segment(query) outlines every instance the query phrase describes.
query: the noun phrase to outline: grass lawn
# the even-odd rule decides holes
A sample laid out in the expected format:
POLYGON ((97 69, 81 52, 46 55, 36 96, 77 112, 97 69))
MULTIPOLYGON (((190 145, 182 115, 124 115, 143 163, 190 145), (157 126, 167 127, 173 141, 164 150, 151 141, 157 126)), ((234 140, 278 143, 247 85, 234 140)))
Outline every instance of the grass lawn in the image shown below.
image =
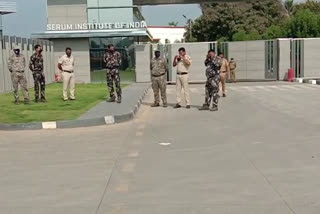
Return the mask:
MULTIPOLYGON (((107 98, 107 91, 106 84, 76 84, 76 101, 62 101, 62 84, 58 83, 53 84, 47 85, 46 94, 47 103, 36 103, 32 101, 30 105, 24 105, 23 102, 19 105, 15 105, 13 102, 13 93, 8 93, 0 94, 0 123, 15 123, 38 122, 47 121, 70 120, 78 118, 81 115, 100 102, 107 98)), ((34 93, 33 89, 29 89, 31 100, 34 100, 34 93)), ((24 99, 20 91, 20 100, 24 99)), ((123 88, 126 85, 122 85, 123 88)))
MULTIPOLYGON (((91 81, 95 83, 105 83, 106 81, 106 69, 102 70, 91 71, 91 81)), ((129 68, 124 71, 120 71, 120 75, 122 83, 123 82, 135 82, 135 70, 133 68, 129 68)))

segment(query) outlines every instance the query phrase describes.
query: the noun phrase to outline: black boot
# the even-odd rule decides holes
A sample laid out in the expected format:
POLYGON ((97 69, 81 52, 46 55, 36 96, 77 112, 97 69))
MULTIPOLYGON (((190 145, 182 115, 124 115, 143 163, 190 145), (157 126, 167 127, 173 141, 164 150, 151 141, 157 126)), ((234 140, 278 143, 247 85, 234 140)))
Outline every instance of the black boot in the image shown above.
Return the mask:
POLYGON ((205 104, 203 104, 203 106, 199 108, 200 111, 209 110, 209 105, 205 104))
POLYGON ((107 101, 108 102, 115 102, 116 101, 115 96, 110 97, 107 101))

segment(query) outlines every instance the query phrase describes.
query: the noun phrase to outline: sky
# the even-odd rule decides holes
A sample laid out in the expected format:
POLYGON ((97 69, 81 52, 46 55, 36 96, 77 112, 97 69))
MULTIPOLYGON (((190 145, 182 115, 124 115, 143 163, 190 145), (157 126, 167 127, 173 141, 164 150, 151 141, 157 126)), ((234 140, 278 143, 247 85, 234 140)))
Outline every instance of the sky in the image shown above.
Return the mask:
MULTIPOLYGON (((12 36, 29 37, 33 33, 44 32, 46 27, 46 0, 4 0, 7 1, 12 1, 17 3, 17 13, 3 16, 4 34, 12 36)), ((187 21, 183 16, 184 15, 189 19, 195 19, 201 15, 201 11, 198 4, 191 5, 174 5, 152 6, 146 6, 142 8, 142 13, 146 20, 148 25, 168 25, 168 22, 174 21, 178 23, 179 26, 184 26, 187 21)), ((299 2, 304 0, 296 0, 299 2)))

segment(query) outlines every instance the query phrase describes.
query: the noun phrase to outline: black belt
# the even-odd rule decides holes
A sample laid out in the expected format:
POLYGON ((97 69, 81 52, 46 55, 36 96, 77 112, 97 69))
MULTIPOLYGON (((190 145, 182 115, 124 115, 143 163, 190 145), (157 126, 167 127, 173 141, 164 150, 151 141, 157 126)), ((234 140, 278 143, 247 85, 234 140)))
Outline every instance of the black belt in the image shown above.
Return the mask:
POLYGON ((115 66, 113 67, 105 67, 108 69, 119 69, 120 66, 115 66))
POLYGON ((164 72, 163 74, 157 75, 152 75, 152 77, 160 77, 166 74, 164 72))
POLYGON ((178 72, 177 75, 185 75, 189 73, 186 72, 178 72))
POLYGON ((72 73, 75 71, 71 71, 63 70, 63 72, 72 73))

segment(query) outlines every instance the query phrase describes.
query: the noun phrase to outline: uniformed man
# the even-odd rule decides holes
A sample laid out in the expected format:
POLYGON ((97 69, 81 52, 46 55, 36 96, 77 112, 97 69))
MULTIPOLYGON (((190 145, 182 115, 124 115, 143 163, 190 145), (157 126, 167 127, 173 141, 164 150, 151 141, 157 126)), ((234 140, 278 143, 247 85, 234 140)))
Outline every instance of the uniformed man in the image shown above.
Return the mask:
POLYGON ((187 55, 186 56, 186 52, 185 48, 181 47, 178 51, 180 55, 176 55, 173 61, 173 66, 177 68, 176 83, 176 91, 177 95, 176 97, 177 103, 174 108, 181 108, 182 90, 184 91, 184 97, 186 101, 186 108, 189 109, 191 108, 190 101, 189 84, 188 86, 189 76, 189 69, 192 62, 191 57, 187 55))
POLYGON ((160 105, 160 98, 159 91, 161 92, 161 96, 163 103, 163 107, 167 107, 166 87, 166 73, 168 69, 167 63, 165 59, 161 57, 160 56, 160 51, 155 51, 155 57, 152 59, 151 64, 151 70, 152 88, 154 92, 154 104, 150 107, 159 107, 160 105))
POLYGON ((46 102, 45 93, 45 84, 44 65, 42 53, 42 49, 41 45, 36 45, 35 48, 35 52, 30 58, 29 68, 33 73, 34 82, 35 98, 35 102, 40 102, 38 101, 45 102, 46 102), (40 95, 40 100, 39 98, 40 95))
POLYGON ((207 79, 205 87, 205 102, 201 108, 198 110, 206 110, 217 111, 218 109, 219 92, 220 76, 220 70, 222 63, 222 62, 221 58, 216 56, 216 53, 212 50, 210 50, 205 61, 206 71, 206 75, 207 79), (211 103, 211 99, 213 103, 211 108, 210 108, 211 103))
POLYGON ((235 83, 236 81, 236 72, 237 64, 235 60, 233 59, 235 58, 231 58, 229 65, 230 69, 230 73, 232 82, 235 83))
POLYGON ((226 83, 228 76, 228 75, 230 72, 229 63, 227 59, 225 58, 223 53, 219 53, 219 57, 222 59, 222 63, 220 71, 221 84, 222 88, 222 96, 225 97, 226 97, 226 83))
POLYGON ((66 101, 69 99, 67 90, 69 87, 70 93, 70 100, 75 100, 75 85, 74 66, 74 58, 72 55, 72 49, 68 47, 67 46, 65 54, 59 58, 58 67, 62 72, 63 80, 63 100, 66 101))
POLYGON ((24 103, 28 105, 30 101, 29 94, 27 86, 27 80, 24 72, 25 70, 26 64, 26 60, 23 54, 21 54, 20 49, 17 45, 13 49, 13 54, 9 57, 8 62, 8 68, 11 73, 11 77, 14 91, 14 99, 15 99, 14 103, 18 105, 20 101, 19 100, 19 95, 18 90, 20 85, 22 92, 23 90, 24 99, 24 103))
POLYGON ((104 61, 106 65, 107 73, 106 72, 107 80, 107 84, 110 95, 110 98, 106 101, 109 102, 113 102, 117 101, 117 103, 121 103, 122 89, 121 91, 119 69, 121 65, 122 61, 121 59, 121 55, 119 52, 115 51, 115 48, 113 44, 109 44, 107 52, 104 55, 104 61), (114 83, 116 88, 117 100, 114 93, 114 83))

